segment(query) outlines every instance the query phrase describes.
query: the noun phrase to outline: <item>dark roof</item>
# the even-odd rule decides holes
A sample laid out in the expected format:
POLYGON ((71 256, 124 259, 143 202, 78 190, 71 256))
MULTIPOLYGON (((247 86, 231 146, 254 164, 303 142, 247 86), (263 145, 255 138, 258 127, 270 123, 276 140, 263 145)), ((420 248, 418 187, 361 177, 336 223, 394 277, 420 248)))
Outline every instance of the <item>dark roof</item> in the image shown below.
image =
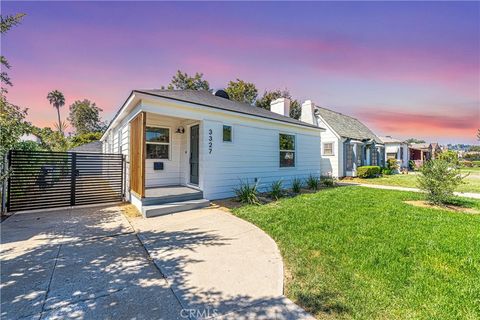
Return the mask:
POLYGON ((92 141, 94 142, 87 143, 73 148, 67 151, 72 152, 78 152, 97 153, 102 153, 102 142, 100 141, 92 141))
POLYGON ((248 104, 230 100, 216 96, 208 91, 184 90, 133 90, 135 92, 170 99, 185 102, 192 103, 203 106, 229 111, 264 118, 270 119, 292 124, 318 129, 322 129, 317 126, 275 113, 265 109, 253 106, 248 104))
POLYGON ((382 143, 382 141, 366 126, 357 119, 322 107, 317 107, 316 109, 318 113, 325 121, 336 133, 342 137, 360 140, 369 139, 373 140, 378 143, 382 143))

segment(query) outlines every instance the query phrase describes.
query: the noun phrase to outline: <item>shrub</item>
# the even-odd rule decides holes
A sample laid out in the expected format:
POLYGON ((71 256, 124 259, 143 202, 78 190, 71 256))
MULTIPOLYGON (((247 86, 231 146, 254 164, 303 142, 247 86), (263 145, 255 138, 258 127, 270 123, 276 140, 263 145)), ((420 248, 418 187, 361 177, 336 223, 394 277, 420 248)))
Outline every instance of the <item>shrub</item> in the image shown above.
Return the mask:
POLYGON ((414 160, 410 160, 409 159, 408 166, 410 170, 414 170, 416 169, 416 165, 414 160))
POLYGON ((459 164, 458 153, 452 150, 445 150, 438 155, 438 159, 441 159, 446 161, 456 166, 460 165, 459 164))
POLYGON ((292 181, 292 189, 294 193, 300 193, 302 187, 302 183, 303 184, 301 179, 296 177, 292 181))
POLYGON ((308 178, 307 177, 306 183, 309 189, 314 190, 318 190, 319 182, 319 178, 311 174, 308 178))
POLYGON ((386 168, 382 168, 381 171, 382 174, 387 175, 392 175, 394 173, 392 169, 386 168))
POLYGON ((387 158, 387 169, 391 170, 392 172, 398 170, 399 168, 399 167, 398 163, 396 159, 389 158, 388 160, 387 158))
POLYGON ((258 182, 257 182, 252 185, 248 184, 248 178, 245 182, 241 180, 240 182, 240 186, 239 187, 234 189, 234 190, 239 201, 245 203, 258 205, 260 203, 257 197, 258 190, 258 182))
POLYGON ((461 161, 460 164, 461 167, 468 168, 474 167, 474 163, 472 161, 468 161, 464 160, 465 161, 461 161))
POLYGON ((378 166, 362 166, 357 168, 357 176, 360 178, 370 178, 377 177, 381 172, 381 168, 378 166))
POLYGON ((270 193, 271 197, 277 200, 283 195, 283 191, 282 184, 283 184, 282 180, 276 180, 278 181, 274 181, 271 186, 271 191, 270 193))
POLYGON ((418 177, 418 185, 420 189, 426 192, 426 196, 428 201, 434 204, 444 204, 448 203, 452 196, 454 191, 458 185, 464 183, 463 180, 466 176, 462 176, 459 169, 447 160, 441 159, 434 159, 426 162, 420 169, 420 174, 418 177))
POLYGON ((333 187, 335 183, 335 181, 333 177, 331 176, 321 176, 320 179, 321 186, 322 185, 326 187, 333 187))
POLYGON ((480 167, 480 161, 471 161, 473 165, 473 167, 480 167))

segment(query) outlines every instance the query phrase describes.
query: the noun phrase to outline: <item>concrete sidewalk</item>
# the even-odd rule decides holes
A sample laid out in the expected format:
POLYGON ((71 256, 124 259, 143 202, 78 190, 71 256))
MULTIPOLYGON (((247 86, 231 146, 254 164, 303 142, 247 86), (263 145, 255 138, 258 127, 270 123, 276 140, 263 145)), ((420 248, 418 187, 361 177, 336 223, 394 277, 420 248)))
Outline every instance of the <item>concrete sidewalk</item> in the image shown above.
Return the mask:
MULTIPOLYGON (((404 187, 396 186, 389 186, 381 185, 369 184, 365 184, 353 182, 345 182, 341 181, 343 182, 338 182, 338 185, 353 185, 365 187, 378 189, 393 190, 402 191, 419 192, 423 192, 423 191, 417 188, 404 187)), ((472 193, 454 192, 455 195, 460 197, 469 198, 480 199, 480 194, 478 193, 472 193)))
POLYGON ((146 249, 166 278, 184 310, 191 310, 196 318, 206 313, 215 318, 228 319, 314 319, 308 313, 283 296, 283 265, 282 258, 275 242, 259 228, 222 210, 209 208, 189 211, 147 219, 136 218, 130 219, 146 249))
POLYGON ((1 314, 1 319, 62 319, 67 318, 90 319, 183 319, 209 318, 230 319, 312 319, 310 315, 283 296, 283 263, 276 244, 262 231, 249 223, 220 210, 210 209, 184 212, 150 219, 134 218, 128 221, 117 206, 16 214, 1 223, 1 314))
POLYGON ((147 255, 129 223, 116 207, 69 209, 46 212, 17 214, 1 223, 1 251, 0 255, 1 267, 1 319, 62 319, 67 318, 90 319, 123 319, 127 318, 148 319, 180 319, 181 307, 166 281, 147 255))

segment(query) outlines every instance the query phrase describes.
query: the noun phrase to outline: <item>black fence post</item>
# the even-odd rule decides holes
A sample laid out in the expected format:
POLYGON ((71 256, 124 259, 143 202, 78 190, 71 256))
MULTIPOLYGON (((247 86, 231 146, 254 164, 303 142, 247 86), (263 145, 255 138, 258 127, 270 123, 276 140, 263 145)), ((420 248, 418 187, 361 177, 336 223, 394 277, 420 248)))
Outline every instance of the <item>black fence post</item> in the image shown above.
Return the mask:
POLYGON ((70 198, 70 205, 73 206, 75 205, 76 184, 76 153, 71 153, 72 157, 71 172, 71 179, 70 198))

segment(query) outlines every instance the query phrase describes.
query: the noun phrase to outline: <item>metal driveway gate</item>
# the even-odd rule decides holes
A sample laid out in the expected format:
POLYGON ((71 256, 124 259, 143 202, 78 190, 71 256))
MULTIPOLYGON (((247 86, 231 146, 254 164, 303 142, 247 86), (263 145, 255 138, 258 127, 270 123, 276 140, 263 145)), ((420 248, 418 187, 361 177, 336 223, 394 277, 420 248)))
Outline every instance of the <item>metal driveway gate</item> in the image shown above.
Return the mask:
POLYGON ((7 211, 27 210, 90 204, 122 201, 123 195, 123 156, 119 154, 105 154, 57 152, 22 151, 10 150, 8 157, 8 167, 9 173, 8 184, 7 211))

